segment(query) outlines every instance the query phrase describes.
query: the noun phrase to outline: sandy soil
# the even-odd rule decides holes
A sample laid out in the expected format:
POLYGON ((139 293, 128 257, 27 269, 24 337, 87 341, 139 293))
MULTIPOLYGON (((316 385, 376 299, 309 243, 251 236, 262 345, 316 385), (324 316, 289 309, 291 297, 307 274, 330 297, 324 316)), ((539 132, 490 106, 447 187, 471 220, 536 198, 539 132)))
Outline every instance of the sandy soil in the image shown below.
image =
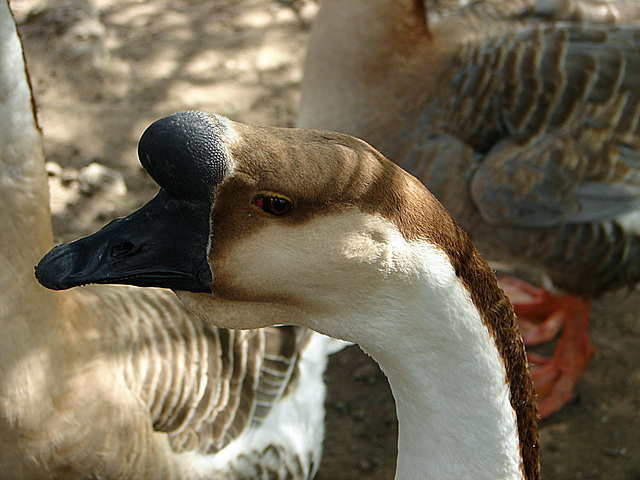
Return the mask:
MULTIPOLYGON (((60 1, 14 0, 12 4, 22 34, 36 98, 50 172, 54 228, 57 241, 69 240, 94 230, 116 216, 126 214, 150 198, 156 189, 139 166, 136 156, 137 138, 151 121, 178 110, 199 109, 220 113, 244 122, 289 126, 294 124, 308 25, 318 8, 314 1, 240 0, 64 0, 60 1), (85 169, 95 161, 104 168, 85 169)), ((593 342, 598 351, 577 388, 575 400, 541 426, 543 474, 546 479, 640 479, 640 296, 636 290, 608 295, 595 303, 592 318, 593 342)), ((332 357, 328 371, 327 434, 324 459, 317 479, 389 479, 393 477, 396 434, 394 407, 386 381, 374 363, 353 346, 332 357)))

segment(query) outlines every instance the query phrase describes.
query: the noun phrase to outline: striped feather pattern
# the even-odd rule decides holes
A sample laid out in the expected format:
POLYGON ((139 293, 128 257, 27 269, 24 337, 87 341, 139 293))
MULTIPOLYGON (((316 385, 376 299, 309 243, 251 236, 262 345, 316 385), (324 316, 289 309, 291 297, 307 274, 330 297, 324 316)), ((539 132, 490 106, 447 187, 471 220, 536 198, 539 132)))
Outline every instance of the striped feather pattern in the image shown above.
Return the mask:
POLYGON ((613 139, 620 142, 638 143, 638 96, 634 90, 640 77, 640 56, 636 53, 640 39, 637 27, 602 27, 582 25, 556 25, 523 28, 479 44, 465 45, 452 61, 452 91, 446 97, 449 103, 447 110, 452 114, 446 121, 448 125, 456 125, 456 133, 480 152, 486 151, 505 135, 525 141, 553 130, 571 136, 582 142, 590 142, 592 147, 598 147, 603 141, 613 139))
MULTIPOLYGON (((116 311, 125 305, 127 310, 114 337, 104 339, 118 343, 121 350, 118 364, 124 367, 122 373, 123 383, 140 398, 149 412, 153 431, 166 433, 170 447, 175 453, 196 452, 203 454, 217 453, 251 428, 258 428, 292 382, 299 355, 313 333, 298 327, 271 327, 259 330, 236 331, 216 328, 188 315, 169 292, 135 289, 127 302, 118 295, 120 288, 98 287, 95 291, 102 302, 110 298, 116 311), (110 295, 103 290, 113 290, 110 295)), ((279 451, 277 458, 291 456, 275 438, 273 444, 256 451, 250 448, 229 465, 230 471, 259 470, 262 457, 276 458, 266 450, 273 448, 279 451)), ((276 468, 288 465, 285 461, 276 468)))
MULTIPOLYGON (((311 388, 300 381, 321 383, 326 352, 320 349, 308 355, 306 346, 316 334, 298 327, 274 327, 252 331, 229 331, 208 325, 190 315, 169 291, 150 289, 98 286, 65 292, 65 312, 60 321, 66 324, 62 332, 49 332, 46 349, 50 374, 38 382, 35 375, 27 384, 35 392, 19 405, 20 428, 7 441, 34 457, 29 463, 20 455, 9 455, 0 434, 0 472, 12 472, 19 478, 82 478, 97 476, 101 478, 230 479, 252 478, 311 479, 318 465, 322 428, 323 391, 302 392, 303 396, 316 395, 312 401, 295 399, 299 388, 311 388), (298 425, 279 418, 262 427, 283 400, 289 417, 303 419, 298 425), (285 430, 302 436, 296 445, 285 436, 285 430), (311 407, 313 413, 307 418, 304 409, 311 407), (303 375, 300 362, 307 364, 303 375)), ((38 363, 19 368, 33 377, 42 367, 38 363)), ((5 380, 0 385, 4 391, 17 389, 5 380)), ((15 358, 18 366, 30 359, 15 358)))
MULTIPOLYGON (((600 26, 556 24, 523 28, 487 41, 464 46, 455 58, 450 93, 444 108, 436 102, 425 110, 421 120, 422 132, 444 131, 451 139, 448 145, 462 144, 469 147, 466 165, 458 166, 469 178, 471 202, 487 224, 478 226, 471 217, 462 221, 478 239, 492 239, 494 253, 498 243, 509 245, 513 256, 547 268, 556 284, 576 293, 587 294, 639 281, 640 267, 633 259, 640 249, 640 239, 635 228, 625 230, 618 219, 636 211, 640 206, 640 97, 635 86, 640 84, 640 28, 633 26, 600 26)), ((443 170, 434 170, 433 164, 421 165, 425 170, 411 170, 429 183, 461 161, 445 154, 436 160, 440 164, 452 163, 443 170)), ((423 138, 422 145, 429 149, 433 142, 423 138)), ((476 212, 468 210, 466 214, 477 218, 476 212)), ((445 173, 444 178, 461 178, 445 173)))
POLYGON ((235 331, 220 329, 184 318, 182 322, 165 325, 162 316, 155 313, 141 317, 141 322, 132 334, 134 344, 126 373, 127 385, 139 393, 149 407, 154 430, 167 432, 172 448, 177 452, 196 450, 208 453, 216 452, 241 435, 247 427, 260 425, 274 404, 279 400, 292 377, 298 354, 298 339, 309 334, 296 327, 268 328, 263 330, 235 331))

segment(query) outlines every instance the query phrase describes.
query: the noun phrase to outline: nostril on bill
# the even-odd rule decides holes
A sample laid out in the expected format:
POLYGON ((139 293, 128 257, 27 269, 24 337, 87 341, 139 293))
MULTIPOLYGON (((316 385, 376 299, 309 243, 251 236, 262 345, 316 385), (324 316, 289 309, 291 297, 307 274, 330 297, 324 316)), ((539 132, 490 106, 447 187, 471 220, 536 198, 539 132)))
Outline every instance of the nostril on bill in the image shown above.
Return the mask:
POLYGON ((134 249, 134 245, 130 242, 123 242, 116 245, 111 248, 110 253, 111 258, 117 258, 125 255, 132 252, 134 249))

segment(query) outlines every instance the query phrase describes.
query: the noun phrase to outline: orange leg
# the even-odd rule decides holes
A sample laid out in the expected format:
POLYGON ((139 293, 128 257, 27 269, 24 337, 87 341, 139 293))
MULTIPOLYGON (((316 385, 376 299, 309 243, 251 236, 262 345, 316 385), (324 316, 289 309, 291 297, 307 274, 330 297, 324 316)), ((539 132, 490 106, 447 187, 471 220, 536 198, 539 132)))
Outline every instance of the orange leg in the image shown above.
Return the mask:
POLYGON ((500 284, 513 302, 523 337, 527 346, 537 345, 552 340, 560 330, 563 330, 553 355, 549 358, 529 353, 529 359, 532 365, 532 375, 538 398, 540 416, 544 419, 558 410, 571 399, 574 387, 581 374, 585 371, 588 361, 595 352, 589 340, 588 331, 588 322, 592 300, 566 295, 556 296, 511 277, 500 277, 500 284))

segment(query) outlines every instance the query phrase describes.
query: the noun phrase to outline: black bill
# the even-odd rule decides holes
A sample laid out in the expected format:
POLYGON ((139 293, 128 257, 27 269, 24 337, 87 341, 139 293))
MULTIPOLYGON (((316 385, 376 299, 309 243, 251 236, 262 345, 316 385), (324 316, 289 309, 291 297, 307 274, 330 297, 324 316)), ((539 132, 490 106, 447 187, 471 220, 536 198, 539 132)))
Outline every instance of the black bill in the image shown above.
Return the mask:
POLYGON ((97 232, 68 244, 59 245, 53 249, 41 260, 36 268, 36 277, 43 286, 57 291, 86 284, 97 283, 124 284, 145 287, 159 287, 196 292, 209 292, 212 276, 207 260, 207 246, 209 238, 209 226, 210 204, 189 198, 181 198, 161 188, 157 196, 140 209, 125 218, 116 219, 97 232))

